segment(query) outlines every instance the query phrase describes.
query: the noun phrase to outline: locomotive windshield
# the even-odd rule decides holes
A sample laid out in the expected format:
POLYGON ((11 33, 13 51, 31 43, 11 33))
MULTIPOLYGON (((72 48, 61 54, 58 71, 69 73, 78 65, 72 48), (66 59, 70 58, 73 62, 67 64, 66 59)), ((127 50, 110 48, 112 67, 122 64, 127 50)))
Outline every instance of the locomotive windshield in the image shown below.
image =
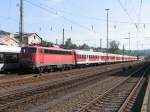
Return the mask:
POLYGON ((36 48, 28 48, 28 53, 36 53, 36 48))
POLYGON ((23 53, 36 53, 37 49, 35 48, 31 48, 23 47, 21 51, 23 53))

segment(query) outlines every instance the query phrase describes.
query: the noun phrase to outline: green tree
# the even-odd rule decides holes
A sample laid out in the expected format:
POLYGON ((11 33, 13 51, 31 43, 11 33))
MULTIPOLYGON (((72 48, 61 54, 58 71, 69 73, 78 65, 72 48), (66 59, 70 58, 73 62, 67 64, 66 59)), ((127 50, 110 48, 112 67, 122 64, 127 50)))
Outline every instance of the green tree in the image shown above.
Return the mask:
POLYGON ((77 45, 72 43, 71 38, 68 38, 65 43, 64 47, 68 49, 77 49, 77 45))
POLYGON ((82 44, 84 45, 79 46, 79 49, 85 50, 89 50, 91 48, 86 44, 82 44))
POLYGON ((109 51, 110 53, 119 54, 121 53, 121 50, 119 48, 119 42, 118 42, 114 40, 110 42, 109 45, 109 51))
POLYGON ((44 40, 43 39, 41 44, 44 46, 53 46, 53 43, 52 42, 48 42, 44 40))

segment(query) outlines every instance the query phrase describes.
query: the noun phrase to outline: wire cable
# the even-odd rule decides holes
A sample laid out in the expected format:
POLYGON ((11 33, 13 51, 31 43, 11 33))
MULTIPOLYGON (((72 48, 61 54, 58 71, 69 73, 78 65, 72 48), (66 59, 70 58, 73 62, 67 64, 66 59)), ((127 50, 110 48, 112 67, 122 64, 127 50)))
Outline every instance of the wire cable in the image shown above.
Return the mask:
POLYGON ((93 30, 90 29, 92 28, 89 28, 74 21, 69 19, 62 15, 59 15, 59 14, 44 7, 41 6, 43 5, 39 5, 32 2, 28 0, 23 0, 25 1, 33 6, 37 7, 49 13, 59 16, 65 20, 80 27, 85 29, 89 31, 94 33, 98 34, 100 33, 93 30))
POLYGON ((133 23, 136 27, 137 25, 133 20, 129 14, 126 8, 125 8, 120 0, 117 0, 119 4, 128 17, 132 24, 133 23))

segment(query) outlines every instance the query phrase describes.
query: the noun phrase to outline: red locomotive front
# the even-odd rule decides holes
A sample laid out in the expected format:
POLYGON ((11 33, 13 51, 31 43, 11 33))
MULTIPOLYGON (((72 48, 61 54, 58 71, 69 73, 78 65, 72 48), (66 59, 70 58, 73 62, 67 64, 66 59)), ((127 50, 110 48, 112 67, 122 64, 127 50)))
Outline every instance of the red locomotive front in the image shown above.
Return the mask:
POLYGON ((28 47, 23 47, 21 51, 21 55, 20 60, 21 65, 24 67, 35 69, 47 69, 58 68, 61 67, 59 68, 69 67, 67 68, 75 66, 75 58, 74 53, 73 51, 60 48, 49 47, 35 46, 26 46, 28 47))

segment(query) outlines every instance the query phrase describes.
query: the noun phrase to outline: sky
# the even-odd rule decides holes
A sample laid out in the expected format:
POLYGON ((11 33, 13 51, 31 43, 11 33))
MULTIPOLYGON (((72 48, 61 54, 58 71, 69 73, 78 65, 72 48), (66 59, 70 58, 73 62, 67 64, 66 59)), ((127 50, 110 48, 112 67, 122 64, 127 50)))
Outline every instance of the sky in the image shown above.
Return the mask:
MULTIPOLYGON (((80 45, 85 43, 91 46, 98 47, 100 46, 100 39, 102 39, 102 47, 106 47, 106 40, 107 18, 105 9, 110 8, 109 15, 109 42, 116 39, 120 44, 120 49, 125 44, 125 49, 129 49, 129 37, 131 38, 130 40, 131 46, 130 44, 130 49, 134 50, 136 49, 141 50, 146 49, 150 49, 150 12, 149 14, 150 8, 150 0, 24 0, 24 32, 34 32, 41 36, 45 40, 55 43, 57 38, 59 44, 63 43, 62 42, 62 29, 65 28, 65 39, 70 38, 72 39, 73 43, 80 45)), ((10 32, 15 33, 19 31, 19 6, 20 0, 0 0, 0 30, 2 30, 10 32)))

